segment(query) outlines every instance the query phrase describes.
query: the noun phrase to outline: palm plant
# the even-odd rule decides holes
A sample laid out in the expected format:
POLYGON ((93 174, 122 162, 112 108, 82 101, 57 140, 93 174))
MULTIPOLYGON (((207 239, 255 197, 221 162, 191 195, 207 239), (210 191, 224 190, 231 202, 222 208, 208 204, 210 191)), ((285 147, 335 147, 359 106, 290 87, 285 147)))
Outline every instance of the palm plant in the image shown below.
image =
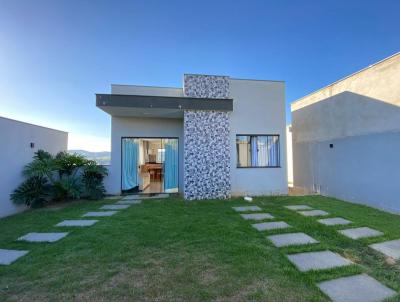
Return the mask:
POLYGON ((19 204, 24 204, 31 207, 38 207, 42 206, 50 200, 50 187, 48 183, 46 178, 42 176, 32 176, 23 182, 11 195, 11 199, 14 203, 19 204))
POLYGON ((104 197, 105 191, 104 185, 103 183, 104 177, 108 175, 108 172, 106 168, 97 164, 95 161, 88 161, 83 170, 82 180, 84 187, 85 192, 85 196, 89 199, 100 199, 104 197))
POLYGON ((50 200, 59 200, 76 199, 81 198, 82 194, 91 199, 98 199, 103 197, 105 192, 103 180, 107 173, 107 169, 96 164, 96 162, 87 160, 83 156, 76 154, 70 154, 66 152, 60 152, 55 156, 43 150, 39 150, 35 154, 32 162, 26 165, 23 170, 23 175, 27 178, 11 195, 11 199, 16 203, 24 203, 29 206, 33 207, 42 205, 50 200))
POLYGON ((59 153, 54 157, 54 162, 56 166, 58 177, 53 183, 53 191, 54 199, 59 200, 73 199, 77 199, 81 196, 83 189, 81 175, 79 174, 84 166, 89 162, 83 156, 76 154, 70 154, 64 151, 59 153))

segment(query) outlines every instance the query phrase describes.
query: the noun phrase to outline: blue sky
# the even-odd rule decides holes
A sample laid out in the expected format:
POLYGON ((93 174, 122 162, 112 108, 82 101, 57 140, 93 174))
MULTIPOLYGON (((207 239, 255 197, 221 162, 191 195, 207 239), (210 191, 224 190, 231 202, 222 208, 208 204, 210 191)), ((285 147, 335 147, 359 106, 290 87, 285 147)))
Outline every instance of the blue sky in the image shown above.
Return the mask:
POLYGON ((87 1, 0 0, 0 115, 68 131, 74 140, 73 146, 93 150, 109 149, 110 123, 109 116, 95 107, 95 93, 110 93, 110 83, 181 87, 183 73, 221 74, 239 78, 286 80, 287 121, 290 122, 290 102, 336 80, 384 58, 400 50, 400 1, 338 1, 298 1, 294 0, 226 1, 164 1, 87 1))

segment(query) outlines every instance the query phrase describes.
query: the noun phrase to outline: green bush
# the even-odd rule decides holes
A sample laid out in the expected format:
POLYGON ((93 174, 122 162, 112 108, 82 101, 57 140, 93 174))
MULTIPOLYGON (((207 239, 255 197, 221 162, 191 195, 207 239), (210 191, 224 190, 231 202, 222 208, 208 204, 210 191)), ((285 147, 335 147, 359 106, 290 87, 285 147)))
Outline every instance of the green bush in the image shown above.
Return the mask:
POLYGON ((32 176, 25 180, 11 195, 11 199, 14 203, 19 204, 24 204, 33 208, 40 207, 42 206, 50 200, 50 194, 51 188, 46 178, 42 176, 32 176))
POLYGON ((84 192, 85 192, 84 196, 89 199, 94 199, 94 200, 103 198, 105 194, 105 190, 103 182, 105 176, 109 174, 105 167, 97 165, 96 161, 90 161, 84 166, 83 171, 82 180, 84 188, 84 192))
POLYGON ((28 206, 33 207, 37 207, 43 205, 49 201, 54 200, 56 201, 78 199, 82 197, 92 199, 99 199, 104 197, 105 191, 103 183, 104 178, 107 174, 107 169, 102 166, 97 165, 95 161, 88 160, 82 156, 77 154, 70 154, 66 152, 60 152, 54 156, 44 150, 40 150, 35 153, 32 162, 26 165, 23 170, 23 175, 27 178, 11 195, 11 199, 16 203, 24 203, 28 206))

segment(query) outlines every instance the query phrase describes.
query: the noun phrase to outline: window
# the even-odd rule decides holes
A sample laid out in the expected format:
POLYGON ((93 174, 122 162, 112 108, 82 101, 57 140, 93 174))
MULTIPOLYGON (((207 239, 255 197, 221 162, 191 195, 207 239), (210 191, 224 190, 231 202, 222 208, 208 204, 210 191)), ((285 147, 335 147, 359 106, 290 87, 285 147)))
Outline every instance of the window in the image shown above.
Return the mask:
POLYGON ((156 162, 159 163, 164 163, 165 159, 165 149, 158 149, 157 151, 157 155, 156 162))
POLYGON ((279 135, 236 135, 237 159, 237 168, 250 167, 280 167, 280 154, 279 135))

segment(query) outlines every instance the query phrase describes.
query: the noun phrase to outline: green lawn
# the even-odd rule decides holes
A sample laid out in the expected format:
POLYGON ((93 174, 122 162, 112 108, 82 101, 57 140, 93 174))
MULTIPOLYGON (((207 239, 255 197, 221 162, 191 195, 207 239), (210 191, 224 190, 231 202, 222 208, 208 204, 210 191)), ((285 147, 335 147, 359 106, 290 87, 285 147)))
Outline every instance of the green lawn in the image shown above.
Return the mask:
MULTIPOLYGON (((116 201, 84 202, 73 202, 64 207, 51 207, 27 212, 0 220, 0 248, 27 249, 32 252, 9 266, 0 266, 0 301, 238 301, 328 301, 315 285, 316 281, 363 272, 367 273, 386 285, 400 292, 400 264, 390 261, 367 247, 369 243, 400 238, 400 216, 390 214, 366 207, 319 196, 303 197, 270 197, 256 198, 253 203, 262 207, 265 211, 292 225, 293 229, 274 232, 259 232, 251 227, 251 222, 243 220, 231 207, 248 204, 241 199, 226 201, 186 202, 177 198, 145 201, 111 217, 99 218, 100 222, 91 227, 79 228, 64 228, 71 231, 70 235, 58 242, 50 244, 15 242, 18 237, 33 231, 61 231, 53 225, 65 219, 77 219, 87 211, 97 209, 103 204, 116 201), (306 204, 332 213, 329 217, 340 216, 353 221, 355 226, 368 226, 384 232, 384 237, 356 241, 347 238, 334 231, 339 227, 327 227, 316 222, 317 218, 305 217, 282 207, 291 204, 306 204), (299 273, 285 257, 284 253, 329 249, 347 257, 359 265, 321 272, 299 273), (320 244, 303 247, 277 249, 264 237, 269 234, 293 231, 302 231, 319 240, 320 244)), ((400 301, 398 297, 389 301, 400 301)))

